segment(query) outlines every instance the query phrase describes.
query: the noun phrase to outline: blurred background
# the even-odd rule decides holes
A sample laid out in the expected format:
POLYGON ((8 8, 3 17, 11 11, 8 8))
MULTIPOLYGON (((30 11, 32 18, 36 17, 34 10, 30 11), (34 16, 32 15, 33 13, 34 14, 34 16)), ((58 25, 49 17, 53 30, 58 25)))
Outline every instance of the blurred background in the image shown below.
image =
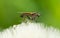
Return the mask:
MULTIPOLYGON (((60 0, 0 0, 0 31, 14 25, 14 24, 18 24, 21 23, 22 19, 18 16, 20 16, 20 12, 38 12, 42 15, 38 18, 40 19, 37 19, 39 23, 40 22, 46 24, 47 24, 48 27, 53 26, 55 28, 60 29, 60 0)), ((46 25, 45 24, 45 26, 46 26, 46 25)))

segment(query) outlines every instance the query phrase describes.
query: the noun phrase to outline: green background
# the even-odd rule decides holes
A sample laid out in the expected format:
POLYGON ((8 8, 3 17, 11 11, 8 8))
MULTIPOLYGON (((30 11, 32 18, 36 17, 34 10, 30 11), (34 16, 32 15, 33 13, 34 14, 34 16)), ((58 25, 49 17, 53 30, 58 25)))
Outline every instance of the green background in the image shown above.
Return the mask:
POLYGON ((48 27, 53 26, 55 28, 56 28, 60 29, 60 0, 0 0, 0 30, 2 30, 14 25, 14 24, 18 24, 21 23, 22 19, 18 16, 20 16, 20 12, 35 12, 35 11, 40 13, 41 15, 38 20, 40 22, 47 24, 47 26, 50 26, 48 27))

